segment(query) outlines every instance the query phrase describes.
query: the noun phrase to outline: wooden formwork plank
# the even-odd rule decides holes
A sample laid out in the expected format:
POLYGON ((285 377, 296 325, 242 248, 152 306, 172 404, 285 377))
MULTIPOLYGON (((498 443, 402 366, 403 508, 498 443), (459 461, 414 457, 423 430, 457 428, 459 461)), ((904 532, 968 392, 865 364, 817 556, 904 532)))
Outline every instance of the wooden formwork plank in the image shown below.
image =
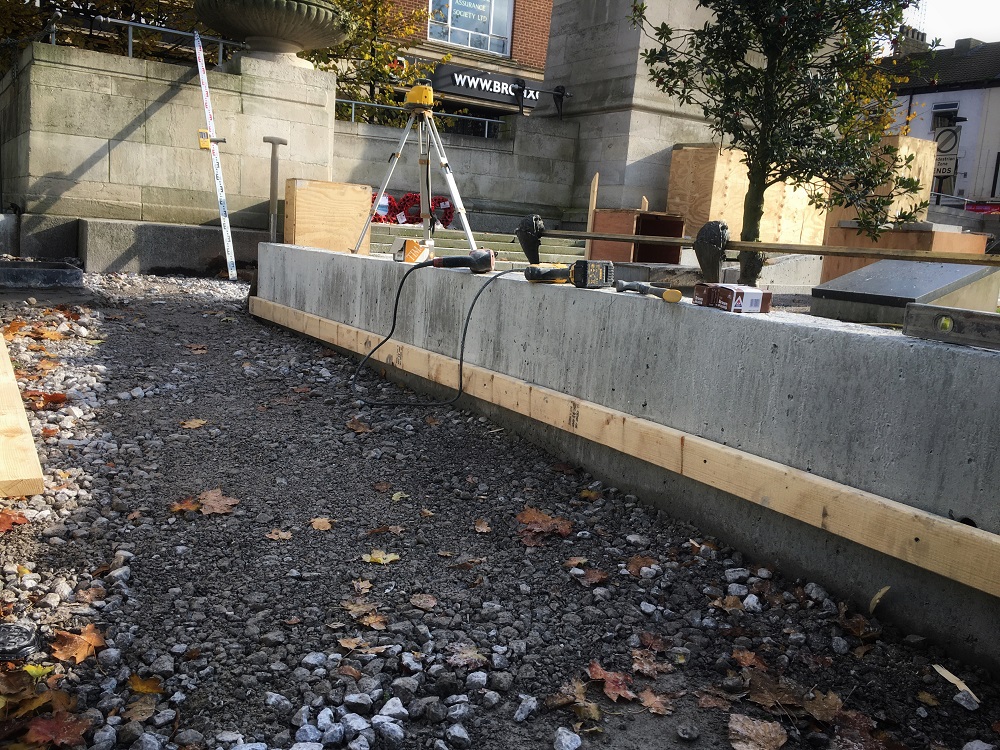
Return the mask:
POLYGON ((39 494, 45 489, 42 471, 9 355, 5 340, 0 355, 0 496, 15 497, 39 494))
MULTIPOLYGON (((566 432, 580 436, 730 494, 1000 598, 1000 536, 687 433, 477 366, 466 365, 463 379, 470 394, 566 432)), ((450 387, 457 385, 458 361, 427 350, 425 369, 428 380, 450 387)), ((251 299, 252 314, 272 321, 291 320, 304 328, 309 317, 290 316, 281 304, 251 299)), ((405 370, 408 362, 424 362, 418 348, 405 345, 399 363, 405 370)), ((375 334, 358 330, 358 352, 375 334)))

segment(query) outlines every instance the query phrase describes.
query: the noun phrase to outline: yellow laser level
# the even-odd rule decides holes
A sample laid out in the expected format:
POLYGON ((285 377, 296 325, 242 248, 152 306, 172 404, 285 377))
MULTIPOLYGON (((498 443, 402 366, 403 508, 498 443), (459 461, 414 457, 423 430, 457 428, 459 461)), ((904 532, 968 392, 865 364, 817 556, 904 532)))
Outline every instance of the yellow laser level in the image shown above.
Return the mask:
POLYGON ((433 103, 434 95, 430 79, 422 78, 417 80, 415 84, 407 93, 404 100, 404 104, 405 108, 415 110, 428 110, 433 108, 433 103))

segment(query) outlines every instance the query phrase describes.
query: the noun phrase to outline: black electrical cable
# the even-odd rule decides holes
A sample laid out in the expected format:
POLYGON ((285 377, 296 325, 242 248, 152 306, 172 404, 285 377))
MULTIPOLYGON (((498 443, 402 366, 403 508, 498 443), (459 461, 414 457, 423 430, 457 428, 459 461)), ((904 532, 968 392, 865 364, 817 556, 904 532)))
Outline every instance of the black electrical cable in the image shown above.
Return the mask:
POLYGON ((469 306, 464 323, 459 349, 458 391, 454 397, 446 401, 432 402, 411 401, 407 402, 379 402, 367 400, 358 394, 356 380, 364 366, 381 347, 391 339, 396 327, 398 310, 402 289, 409 275, 419 269, 431 266, 434 261, 426 261, 407 270, 397 287, 394 304, 391 327, 389 333, 361 360, 349 381, 351 392, 367 405, 379 407, 405 407, 414 406, 427 408, 453 405, 463 395, 464 389, 463 377, 464 355, 467 333, 475 305, 482 294, 496 279, 513 272, 515 269, 500 272, 490 277, 474 296, 469 306))

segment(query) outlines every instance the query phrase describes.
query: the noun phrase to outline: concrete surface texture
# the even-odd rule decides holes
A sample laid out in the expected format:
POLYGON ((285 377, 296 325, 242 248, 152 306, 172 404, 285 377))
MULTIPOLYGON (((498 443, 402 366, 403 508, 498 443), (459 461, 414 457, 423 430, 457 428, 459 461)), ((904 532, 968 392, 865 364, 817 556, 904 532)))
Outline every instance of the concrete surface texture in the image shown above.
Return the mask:
MULTIPOLYGON (((497 281, 482 297, 472 317, 466 354, 467 361, 763 457, 945 517, 963 518, 992 533, 1000 533, 1000 461, 990 448, 1000 437, 995 415, 1000 407, 1000 353, 906 338, 897 332, 791 314, 735 315, 682 303, 670 306, 652 298, 527 283, 514 275, 497 281)), ((818 576, 835 575, 830 583, 860 602, 886 584, 913 595, 898 616, 930 632, 974 642, 1000 656, 1000 645, 981 642, 993 627, 996 599, 792 520, 588 442, 507 414, 513 425, 531 431, 615 484, 635 489, 672 512, 730 538, 761 559, 773 559, 818 576)), ((393 262, 264 243, 260 250, 259 297, 376 333, 389 331, 394 289, 406 268, 393 262)), ((419 271, 403 291, 397 339, 454 358, 468 303, 486 280, 461 271, 419 271)))
MULTIPOLYGON (((14 125, 4 130, 3 200, 16 202, 29 213, 198 224, 219 218, 210 153, 198 148, 197 130, 207 126, 196 68, 37 43, 25 50, 16 69, 0 85, 3 91, 14 74, 17 82, 0 100, 4 119, 14 125)), ((225 72, 208 72, 217 133, 228 141, 219 148, 232 225, 266 229, 271 147, 262 141, 264 136, 280 136, 290 143, 281 149, 281 182, 286 176, 331 180, 335 75, 237 57, 225 72)))
MULTIPOLYGON (((638 207, 645 195, 652 210, 661 210, 665 207, 671 149, 675 143, 709 141, 711 136, 698 108, 682 107, 655 89, 639 53, 649 42, 630 22, 631 3, 624 0, 580 5, 570 0, 554 0, 545 89, 564 84, 572 95, 564 104, 564 119, 581 126, 572 208, 566 220, 585 224, 590 182, 595 171, 600 173, 599 208, 638 207)), ((650 21, 664 21, 677 28, 689 28, 707 17, 694 0, 648 2, 650 21)), ((555 117, 554 105, 544 98, 532 117, 555 117)))

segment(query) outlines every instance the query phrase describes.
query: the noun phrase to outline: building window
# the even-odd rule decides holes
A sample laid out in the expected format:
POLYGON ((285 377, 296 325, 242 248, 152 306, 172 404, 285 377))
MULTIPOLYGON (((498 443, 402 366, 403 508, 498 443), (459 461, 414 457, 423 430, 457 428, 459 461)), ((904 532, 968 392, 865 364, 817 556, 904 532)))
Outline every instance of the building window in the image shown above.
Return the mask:
POLYGON ((509 57, 512 19, 513 0, 431 0, 428 38, 485 52, 509 57))

